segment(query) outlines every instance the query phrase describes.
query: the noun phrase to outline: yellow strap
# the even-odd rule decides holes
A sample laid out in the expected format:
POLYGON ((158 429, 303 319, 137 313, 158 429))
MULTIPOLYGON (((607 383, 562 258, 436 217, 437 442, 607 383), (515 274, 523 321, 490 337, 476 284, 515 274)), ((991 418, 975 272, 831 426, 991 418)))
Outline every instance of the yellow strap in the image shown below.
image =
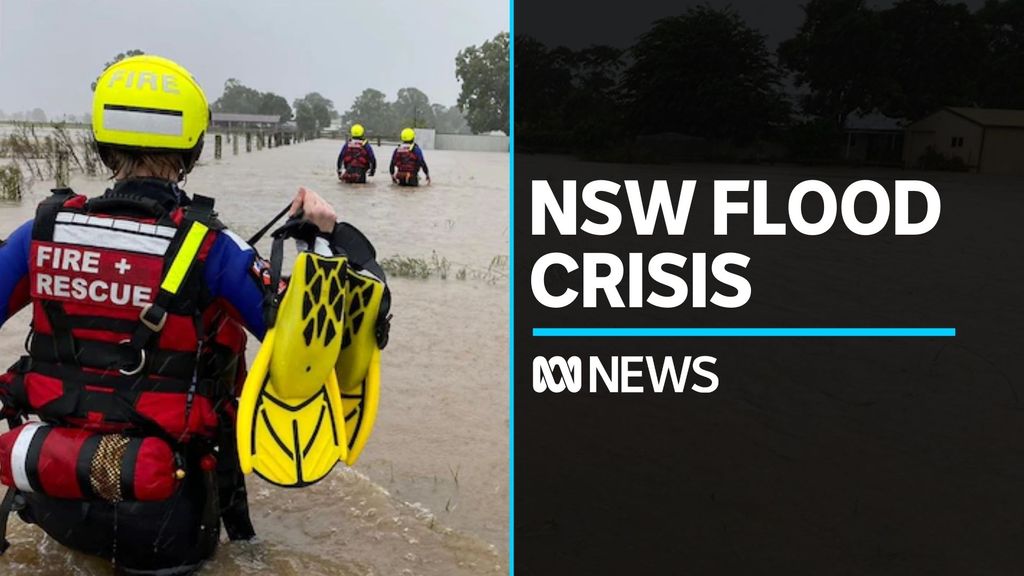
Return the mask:
POLYGON ((178 291, 192 263, 195 259, 202 245, 203 240, 209 230, 207 226, 198 222, 192 222, 190 228, 175 257, 161 285, 161 290, 175 295, 178 291))

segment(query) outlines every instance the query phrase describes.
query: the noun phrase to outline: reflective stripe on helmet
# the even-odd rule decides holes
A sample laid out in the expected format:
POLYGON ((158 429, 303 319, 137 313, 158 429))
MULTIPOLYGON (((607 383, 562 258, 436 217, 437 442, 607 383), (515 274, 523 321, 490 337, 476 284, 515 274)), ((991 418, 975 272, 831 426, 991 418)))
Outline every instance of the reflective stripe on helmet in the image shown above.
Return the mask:
POLYGON ((111 105, 104 105, 102 125, 105 130, 112 130, 128 132, 173 136, 181 136, 183 132, 183 117, 180 111, 157 110, 149 109, 122 107, 111 105))

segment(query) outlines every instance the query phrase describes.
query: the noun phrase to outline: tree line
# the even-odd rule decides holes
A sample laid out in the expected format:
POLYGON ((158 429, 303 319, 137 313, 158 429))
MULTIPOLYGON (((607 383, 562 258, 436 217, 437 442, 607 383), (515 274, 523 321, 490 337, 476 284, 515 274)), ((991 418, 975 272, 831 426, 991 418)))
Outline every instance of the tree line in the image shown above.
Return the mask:
POLYGON ((237 79, 229 79, 225 84, 223 94, 211 106, 214 111, 239 113, 280 115, 282 122, 295 119, 298 131, 315 134, 326 128, 338 117, 346 127, 358 123, 364 124, 369 136, 395 137, 404 127, 433 128, 443 133, 466 133, 496 130, 508 132, 509 70, 509 33, 501 33, 477 46, 470 46, 459 52, 455 59, 456 77, 462 82, 457 104, 451 107, 432 102, 423 91, 415 87, 401 88, 393 101, 389 101, 386 94, 374 88, 367 88, 355 99, 346 112, 339 114, 332 101, 315 91, 295 100, 290 107, 285 97, 269 92, 262 92, 244 85, 237 79))
POLYGON ((466 120, 457 106, 447 107, 441 104, 431 103, 427 95, 415 87, 409 87, 398 90, 395 101, 388 101, 384 92, 371 88, 365 89, 354 101, 349 109, 341 117, 343 124, 347 126, 358 123, 363 124, 370 136, 395 136, 405 127, 422 128, 433 128, 443 133, 468 133, 469 129, 466 120))
MULTIPOLYGON (((332 100, 317 92, 311 92, 289 104, 285 97, 269 91, 263 92, 245 85, 239 79, 230 78, 225 82, 222 94, 211 105, 211 111, 218 112, 278 116, 280 123, 294 120, 298 130, 308 134, 317 134, 330 126, 333 120, 340 118, 344 124, 363 123, 371 136, 395 137, 404 127, 433 128, 443 133, 477 133, 498 130, 507 133, 509 114, 509 34, 503 32, 477 46, 470 46, 460 51, 455 58, 455 74, 461 85, 457 104, 451 107, 432 102, 424 92, 414 87, 400 88, 394 101, 388 101, 384 92, 371 88, 364 89, 344 114, 339 114, 332 100)), ((46 114, 41 108, 6 116, 0 110, 0 120, 47 122, 46 114)), ((138 48, 119 53, 103 65, 101 71, 127 57, 146 54, 138 48)), ((91 122, 91 114, 87 113, 81 117, 65 116, 66 121, 91 122)), ((96 91, 95 79, 90 88, 96 91)))
POLYGON ((332 119, 338 117, 333 102, 317 92, 311 92, 300 98, 294 100, 291 106, 283 96, 270 92, 261 92, 243 84, 238 79, 230 78, 225 83, 222 95, 211 104, 211 109, 216 112, 277 116, 282 123, 290 121, 294 119, 298 130, 305 133, 316 133, 330 125, 332 119))
POLYGON ((673 132, 693 137, 742 145, 758 140, 782 141, 802 154, 836 154, 841 130, 852 114, 880 113, 892 118, 917 120, 946 105, 1024 109, 1024 0, 991 0, 973 13, 965 4, 936 0, 899 0, 882 9, 862 0, 809 0, 804 7, 805 19, 794 36, 770 51, 764 34, 748 25, 733 10, 699 6, 657 21, 627 50, 600 45, 578 50, 548 47, 529 37, 516 37, 516 79, 523 96, 517 103, 517 146, 570 149, 637 135, 673 132))

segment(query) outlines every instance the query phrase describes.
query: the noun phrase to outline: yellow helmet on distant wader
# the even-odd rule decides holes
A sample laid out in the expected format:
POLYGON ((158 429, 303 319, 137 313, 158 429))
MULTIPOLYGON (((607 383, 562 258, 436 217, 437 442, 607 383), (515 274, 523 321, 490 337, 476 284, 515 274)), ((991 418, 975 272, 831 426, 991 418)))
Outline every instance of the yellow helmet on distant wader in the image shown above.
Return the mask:
POLYGON ((98 78, 93 100, 92 123, 93 133, 104 162, 110 167, 107 152, 112 149, 143 152, 171 153, 181 152, 186 172, 190 171, 201 154, 204 134, 208 127, 211 115, 207 100, 200 86, 186 69, 171 60, 151 55, 127 57, 109 66, 98 78))
POLYGON ((351 137, 356 138, 362 138, 365 133, 364 127, 360 124, 355 124, 350 128, 350 133, 351 137))
POLYGON ((411 128, 404 128, 401 133, 401 138, 402 142, 406 143, 410 143, 414 141, 415 137, 415 131, 411 128))

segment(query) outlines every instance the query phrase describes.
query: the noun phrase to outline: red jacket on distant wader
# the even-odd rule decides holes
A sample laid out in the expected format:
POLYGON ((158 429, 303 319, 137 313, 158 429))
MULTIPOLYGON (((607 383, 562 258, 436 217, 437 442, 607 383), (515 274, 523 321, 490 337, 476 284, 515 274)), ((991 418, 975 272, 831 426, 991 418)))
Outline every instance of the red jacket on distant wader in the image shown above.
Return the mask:
POLYGON ((418 184, 418 175, 421 164, 420 156, 416 154, 416 144, 412 143, 402 143, 396 150, 392 162, 392 168, 394 177, 400 184, 409 185, 414 185, 418 184))
POLYGON ((339 159, 339 170, 344 170, 340 177, 344 181, 350 183, 365 183, 368 171, 371 176, 375 168, 375 159, 368 143, 364 140, 350 139, 346 144, 339 159))

